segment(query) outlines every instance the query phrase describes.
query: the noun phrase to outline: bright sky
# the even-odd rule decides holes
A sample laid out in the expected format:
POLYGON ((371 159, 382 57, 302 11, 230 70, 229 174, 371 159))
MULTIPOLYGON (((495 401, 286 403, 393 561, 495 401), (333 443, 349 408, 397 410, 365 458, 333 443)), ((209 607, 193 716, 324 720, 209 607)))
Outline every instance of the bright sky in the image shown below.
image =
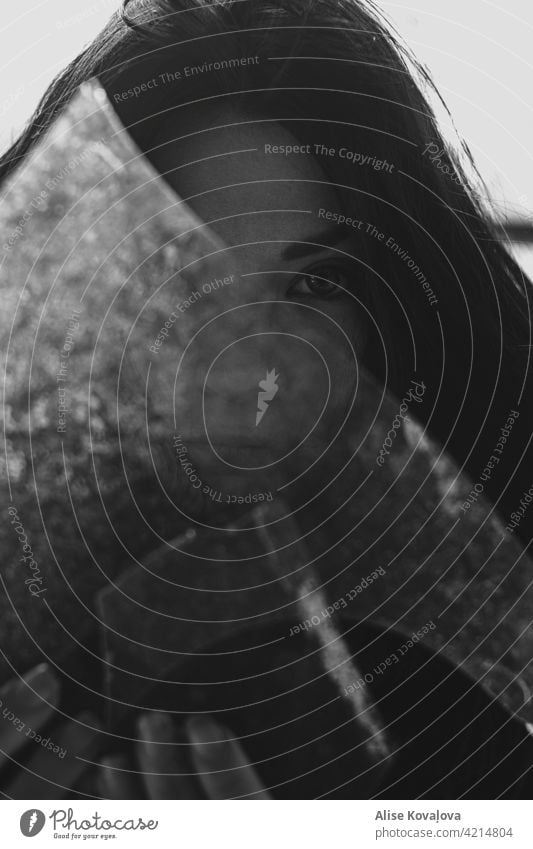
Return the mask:
MULTIPOLYGON (((533 210, 533 147, 530 136, 533 125, 533 73, 532 69, 533 13, 527 0, 500 0, 500 6, 489 0, 421 0, 406 4, 386 1, 380 4, 422 61, 427 65, 452 111, 458 129, 467 140, 500 210, 512 214, 533 210)), ((115 0, 18 0, 4 4, 0 32, 0 147, 4 148, 30 114, 43 90, 53 77, 100 29, 109 15, 120 4, 115 0)))

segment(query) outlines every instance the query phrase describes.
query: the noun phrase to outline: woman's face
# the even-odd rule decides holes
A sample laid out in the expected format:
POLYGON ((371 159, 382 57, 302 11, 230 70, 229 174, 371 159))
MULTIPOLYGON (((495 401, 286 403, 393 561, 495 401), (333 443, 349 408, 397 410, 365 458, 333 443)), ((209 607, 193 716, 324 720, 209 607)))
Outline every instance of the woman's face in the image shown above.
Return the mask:
POLYGON ((224 107, 205 114, 197 110, 172 127, 176 139, 158 149, 152 160, 176 192, 222 242, 216 279, 223 282, 212 287, 212 276, 185 307, 191 326, 189 346, 179 368, 176 419, 183 444, 201 482, 233 497, 276 488, 302 470, 334 437, 350 409, 357 377, 357 364, 364 341, 357 295, 357 230, 335 223, 332 214, 342 212, 339 198, 312 153, 285 128, 271 120, 258 119, 224 107))

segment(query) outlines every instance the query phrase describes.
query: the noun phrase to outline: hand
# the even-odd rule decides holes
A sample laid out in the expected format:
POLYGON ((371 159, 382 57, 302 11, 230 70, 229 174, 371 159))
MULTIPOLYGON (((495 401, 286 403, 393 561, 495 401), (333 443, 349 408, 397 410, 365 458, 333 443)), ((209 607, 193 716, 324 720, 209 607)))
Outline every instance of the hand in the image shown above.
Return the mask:
POLYGON ((110 755, 102 758, 96 771, 92 767, 99 755, 99 726, 97 718, 88 712, 56 723, 61 694, 59 680, 50 666, 44 662, 20 678, 11 680, 0 689, 0 768, 1 790, 8 799, 63 799, 76 790, 88 796, 118 799, 132 799, 145 796, 152 799, 193 799, 270 798, 239 743, 232 739, 231 732, 210 718, 192 717, 184 725, 186 739, 191 745, 192 774, 176 739, 176 728, 170 715, 157 712, 142 714, 138 721, 138 740, 135 747, 137 769, 133 768, 124 755, 110 755))
POLYGON ((245 753, 230 731, 209 717, 194 716, 187 720, 184 728, 186 739, 192 746, 192 768, 183 756, 182 747, 178 744, 175 725, 170 714, 155 712, 141 715, 138 724, 139 739, 135 748, 139 771, 132 770, 126 758, 121 756, 111 756, 101 760, 100 793, 104 798, 122 799, 127 798, 138 798, 135 785, 135 775, 140 773, 145 794, 150 799, 232 799, 236 798, 259 799, 271 798, 253 768, 248 762, 245 753))
POLYGON ((37 666, 21 678, 12 679, 0 689, 0 775, 7 771, 7 778, 0 781, 4 796, 15 799, 45 799, 64 798, 78 782, 86 768, 84 761, 78 758, 94 759, 97 755, 98 723, 95 717, 88 713, 50 725, 52 719, 56 719, 60 698, 60 682, 49 664, 44 663, 37 666), (9 766, 18 766, 10 777, 9 766))

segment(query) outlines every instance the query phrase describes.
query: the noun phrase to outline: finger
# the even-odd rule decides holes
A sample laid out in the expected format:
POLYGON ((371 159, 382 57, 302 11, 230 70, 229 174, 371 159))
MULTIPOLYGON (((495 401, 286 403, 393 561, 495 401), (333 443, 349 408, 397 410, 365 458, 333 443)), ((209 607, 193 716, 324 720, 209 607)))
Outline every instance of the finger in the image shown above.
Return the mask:
POLYGON ((60 699, 60 683, 51 667, 44 662, 32 669, 21 678, 11 680, 0 689, 0 766, 11 756, 26 744, 28 739, 26 735, 28 729, 40 730, 53 715, 60 699))
POLYGON ((184 746, 179 744, 174 723, 169 715, 161 712, 154 712, 149 714, 143 714, 139 721, 138 726, 140 739, 137 748, 138 759, 149 799, 201 799, 197 783, 183 751, 184 746))
POLYGON ((89 713, 85 713, 52 732, 43 739, 37 734, 33 739, 37 748, 23 765, 21 764, 16 777, 8 786, 6 792, 12 799, 52 799, 65 798, 65 793, 74 787, 86 770, 93 765, 84 761, 94 761, 98 753, 99 741, 99 730, 97 718, 89 713))
POLYGON ((207 717, 191 717, 186 724, 187 735, 193 745, 192 754, 193 764, 209 799, 225 799, 240 798, 271 799, 254 768, 249 762, 243 749, 228 729, 207 717))
POLYGON ((108 755, 101 759, 98 770, 97 785, 97 792, 102 798, 113 799, 137 799, 142 797, 136 777, 126 756, 119 754, 114 755, 108 755))
POLYGON ((98 767, 87 768, 73 788, 75 797, 101 798, 98 779, 99 775, 98 767))

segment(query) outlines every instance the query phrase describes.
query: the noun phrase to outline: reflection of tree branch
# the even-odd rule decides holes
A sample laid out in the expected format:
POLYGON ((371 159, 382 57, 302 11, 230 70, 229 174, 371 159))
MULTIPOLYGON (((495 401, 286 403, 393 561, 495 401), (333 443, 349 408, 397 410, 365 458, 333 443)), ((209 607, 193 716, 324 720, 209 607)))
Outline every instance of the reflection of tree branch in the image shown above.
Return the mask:
POLYGON ((509 240, 513 242, 529 243, 533 243, 533 220, 525 219, 517 219, 515 220, 510 220, 502 224, 496 225, 496 232, 500 235, 502 239, 509 240))

